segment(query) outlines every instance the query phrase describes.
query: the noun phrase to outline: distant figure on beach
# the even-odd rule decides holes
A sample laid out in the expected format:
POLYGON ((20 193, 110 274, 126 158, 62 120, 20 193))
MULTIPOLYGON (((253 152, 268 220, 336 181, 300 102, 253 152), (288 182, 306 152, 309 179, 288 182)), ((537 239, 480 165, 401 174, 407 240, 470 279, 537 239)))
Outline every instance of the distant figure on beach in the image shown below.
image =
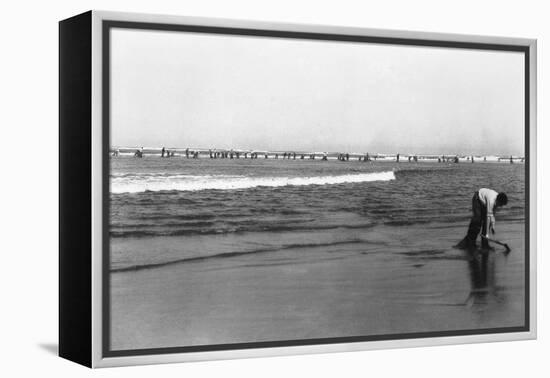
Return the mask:
POLYGON ((471 163, 474 163, 474 157, 472 154, 471 159, 471 163))
POLYGON ((481 244, 483 249, 489 249, 488 239, 489 233, 494 234, 495 219, 494 214, 499 207, 505 206, 508 202, 507 195, 503 192, 499 193, 491 189, 482 188, 474 193, 472 200, 472 215, 466 236, 457 245, 458 248, 467 249, 472 249, 476 247, 476 242, 477 236, 482 233, 481 244))
POLYGON ((513 164, 513 157, 511 154, 510 159, 510 164, 513 164))
POLYGON ((459 159, 458 156, 455 156, 454 159, 454 163, 459 163, 459 159))
POLYGON ((143 156, 143 147, 141 147, 141 149, 136 150, 135 155, 134 153, 134 157, 142 158, 143 156))
POLYGON ((186 158, 189 158, 189 148, 186 148, 185 152, 186 158))
POLYGON ((164 157, 165 155, 165 147, 163 147, 161 151, 161 157, 164 157))
POLYGON ((396 158, 396 162, 399 163, 400 158, 400 154, 398 153, 397 152, 396 158))

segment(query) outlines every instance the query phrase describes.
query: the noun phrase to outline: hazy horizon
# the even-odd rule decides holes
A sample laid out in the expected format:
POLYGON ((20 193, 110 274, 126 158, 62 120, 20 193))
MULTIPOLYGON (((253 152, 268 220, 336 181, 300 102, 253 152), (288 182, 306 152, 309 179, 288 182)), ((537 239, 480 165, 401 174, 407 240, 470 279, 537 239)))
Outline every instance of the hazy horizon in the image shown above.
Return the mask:
POLYGON ((336 151, 382 153, 524 155, 524 58, 523 53, 425 47, 216 35, 189 33, 113 29, 111 59, 111 146, 193 147, 274 150, 336 151))

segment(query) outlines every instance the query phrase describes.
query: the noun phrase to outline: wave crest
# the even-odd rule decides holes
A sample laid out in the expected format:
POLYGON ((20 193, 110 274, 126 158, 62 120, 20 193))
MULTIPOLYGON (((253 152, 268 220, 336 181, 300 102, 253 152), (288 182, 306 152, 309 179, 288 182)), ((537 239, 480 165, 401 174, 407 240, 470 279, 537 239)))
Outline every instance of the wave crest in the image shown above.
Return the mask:
POLYGON ((214 175, 205 175, 201 176, 191 175, 176 175, 160 176, 148 175, 116 176, 111 178, 111 193, 136 193, 148 191, 189 191, 212 190, 235 190, 262 187, 302 186, 311 185, 331 185, 349 183, 355 183, 375 181, 388 181, 396 179, 393 171, 327 176, 299 177, 261 177, 214 175))

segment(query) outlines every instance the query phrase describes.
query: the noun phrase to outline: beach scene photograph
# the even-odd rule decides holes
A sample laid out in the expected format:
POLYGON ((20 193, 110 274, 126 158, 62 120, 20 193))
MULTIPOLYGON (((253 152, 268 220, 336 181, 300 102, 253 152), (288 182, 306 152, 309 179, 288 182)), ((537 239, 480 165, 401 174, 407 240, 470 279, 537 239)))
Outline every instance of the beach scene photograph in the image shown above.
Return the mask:
POLYGON ((110 29, 109 81, 108 259, 104 273, 108 278, 108 347, 110 351, 154 350, 163 348, 233 346, 257 343, 321 343, 348 338, 389 339, 514 331, 526 326, 526 244, 525 55, 521 52, 475 48, 429 46, 121 28, 110 29))

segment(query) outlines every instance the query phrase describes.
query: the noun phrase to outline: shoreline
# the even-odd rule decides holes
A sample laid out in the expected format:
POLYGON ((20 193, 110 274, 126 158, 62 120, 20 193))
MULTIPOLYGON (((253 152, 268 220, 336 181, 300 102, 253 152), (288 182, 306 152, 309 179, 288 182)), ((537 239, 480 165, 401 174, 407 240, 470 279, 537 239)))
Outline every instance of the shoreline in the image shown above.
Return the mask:
POLYGON ((228 257, 169 264, 149 269, 111 273, 111 348, 115 350, 338 337, 521 326, 524 319, 524 222, 501 221, 499 225, 499 236, 505 236, 513 251, 506 256, 497 249, 489 254, 473 256, 451 247, 465 231, 467 224, 461 223, 399 227, 380 226, 366 230, 358 230, 367 242, 295 249, 291 248, 262 254, 245 254, 228 257), (433 240, 433 233, 438 233, 438 240, 433 240))

